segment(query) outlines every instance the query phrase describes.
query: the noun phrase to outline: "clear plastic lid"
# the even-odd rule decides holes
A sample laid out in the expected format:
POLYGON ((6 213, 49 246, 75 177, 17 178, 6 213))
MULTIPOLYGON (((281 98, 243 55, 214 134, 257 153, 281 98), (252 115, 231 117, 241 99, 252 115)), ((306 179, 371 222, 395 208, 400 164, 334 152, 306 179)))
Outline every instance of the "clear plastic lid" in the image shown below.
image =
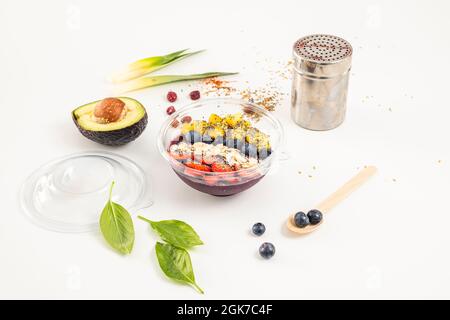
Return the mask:
POLYGON ((151 191, 150 179, 140 167, 130 159, 116 154, 103 151, 97 152, 86 152, 69 155, 52 161, 37 169, 24 183, 20 192, 20 201, 25 214, 36 224, 49 230, 64 232, 84 232, 98 230, 99 217, 108 199, 110 184, 115 180, 115 186, 113 192, 113 201, 121 204, 132 214, 137 210, 151 206, 153 202, 151 191))

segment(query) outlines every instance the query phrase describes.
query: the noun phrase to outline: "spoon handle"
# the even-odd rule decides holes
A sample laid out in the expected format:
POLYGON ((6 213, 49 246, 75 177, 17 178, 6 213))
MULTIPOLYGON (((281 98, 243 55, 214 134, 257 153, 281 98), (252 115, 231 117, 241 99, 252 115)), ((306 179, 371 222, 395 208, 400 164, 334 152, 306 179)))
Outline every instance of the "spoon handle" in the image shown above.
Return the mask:
POLYGON ((347 182, 343 185, 336 191, 323 201, 315 207, 323 213, 324 213, 329 211, 346 198, 353 192, 365 183, 372 175, 376 173, 377 169, 375 166, 367 166, 347 182))

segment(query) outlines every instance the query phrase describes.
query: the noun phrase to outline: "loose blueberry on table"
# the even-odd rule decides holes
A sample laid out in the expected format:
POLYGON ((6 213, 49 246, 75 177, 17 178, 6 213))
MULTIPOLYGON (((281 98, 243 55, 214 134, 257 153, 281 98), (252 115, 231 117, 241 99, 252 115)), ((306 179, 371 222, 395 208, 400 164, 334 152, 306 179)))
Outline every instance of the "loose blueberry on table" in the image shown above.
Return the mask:
POLYGON ((260 236, 264 234, 266 229, 264 224, 259 222, 253 225, 252 230, 253 234, 260 236))
POLYGON ((269 259, 273 257, 275 253, 275 247, 272 243, 266 242, 260 246, 259 251, 260 255, 265 259, 269 259))

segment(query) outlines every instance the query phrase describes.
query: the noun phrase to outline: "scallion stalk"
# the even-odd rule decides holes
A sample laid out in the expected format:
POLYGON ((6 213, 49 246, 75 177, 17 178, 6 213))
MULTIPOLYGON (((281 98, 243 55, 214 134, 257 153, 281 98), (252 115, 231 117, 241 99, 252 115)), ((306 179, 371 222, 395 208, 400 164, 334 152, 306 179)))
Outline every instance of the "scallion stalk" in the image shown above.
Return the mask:
POLYGON ((222 72, 209 72, 207 73, 196 74, 184 75, 164 75, 144 77, 130 81, 126 83, 119 85, 118 89, 118 93, 123 93, 142 89, 175 82, 193 80, 215 77, 222 76, 233 75, 238 73, 222 72))
POLYGON ((185 49, 183 50, 177 51, 166 55, 150 57, 138 60, 128 65, 124 70, 113 75, 110 80, 114 83, 118 83, 134 79, 145 75, 170 65, 170 64, 198 53, 202 52, 203 50, 187 53, 185 52, 189 49, 185 49))

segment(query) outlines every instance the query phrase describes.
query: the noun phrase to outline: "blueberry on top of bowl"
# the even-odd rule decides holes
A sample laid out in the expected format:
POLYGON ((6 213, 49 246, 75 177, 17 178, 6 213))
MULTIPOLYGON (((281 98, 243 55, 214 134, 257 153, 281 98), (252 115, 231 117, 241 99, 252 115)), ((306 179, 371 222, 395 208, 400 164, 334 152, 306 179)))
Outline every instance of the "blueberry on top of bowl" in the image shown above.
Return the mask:
POLYGON ((190 131, 189 131, 183 135, 184 140, 186 143, 193 144, 197 142, 201 142, 203 138, 201 133, 197 132, 199 131, 192 130, 190 131))
POLYGON ((214 139, 207 133, 204 133, 202 137, 202 142, 209 144, 211 144, 212 143, 214 139))

